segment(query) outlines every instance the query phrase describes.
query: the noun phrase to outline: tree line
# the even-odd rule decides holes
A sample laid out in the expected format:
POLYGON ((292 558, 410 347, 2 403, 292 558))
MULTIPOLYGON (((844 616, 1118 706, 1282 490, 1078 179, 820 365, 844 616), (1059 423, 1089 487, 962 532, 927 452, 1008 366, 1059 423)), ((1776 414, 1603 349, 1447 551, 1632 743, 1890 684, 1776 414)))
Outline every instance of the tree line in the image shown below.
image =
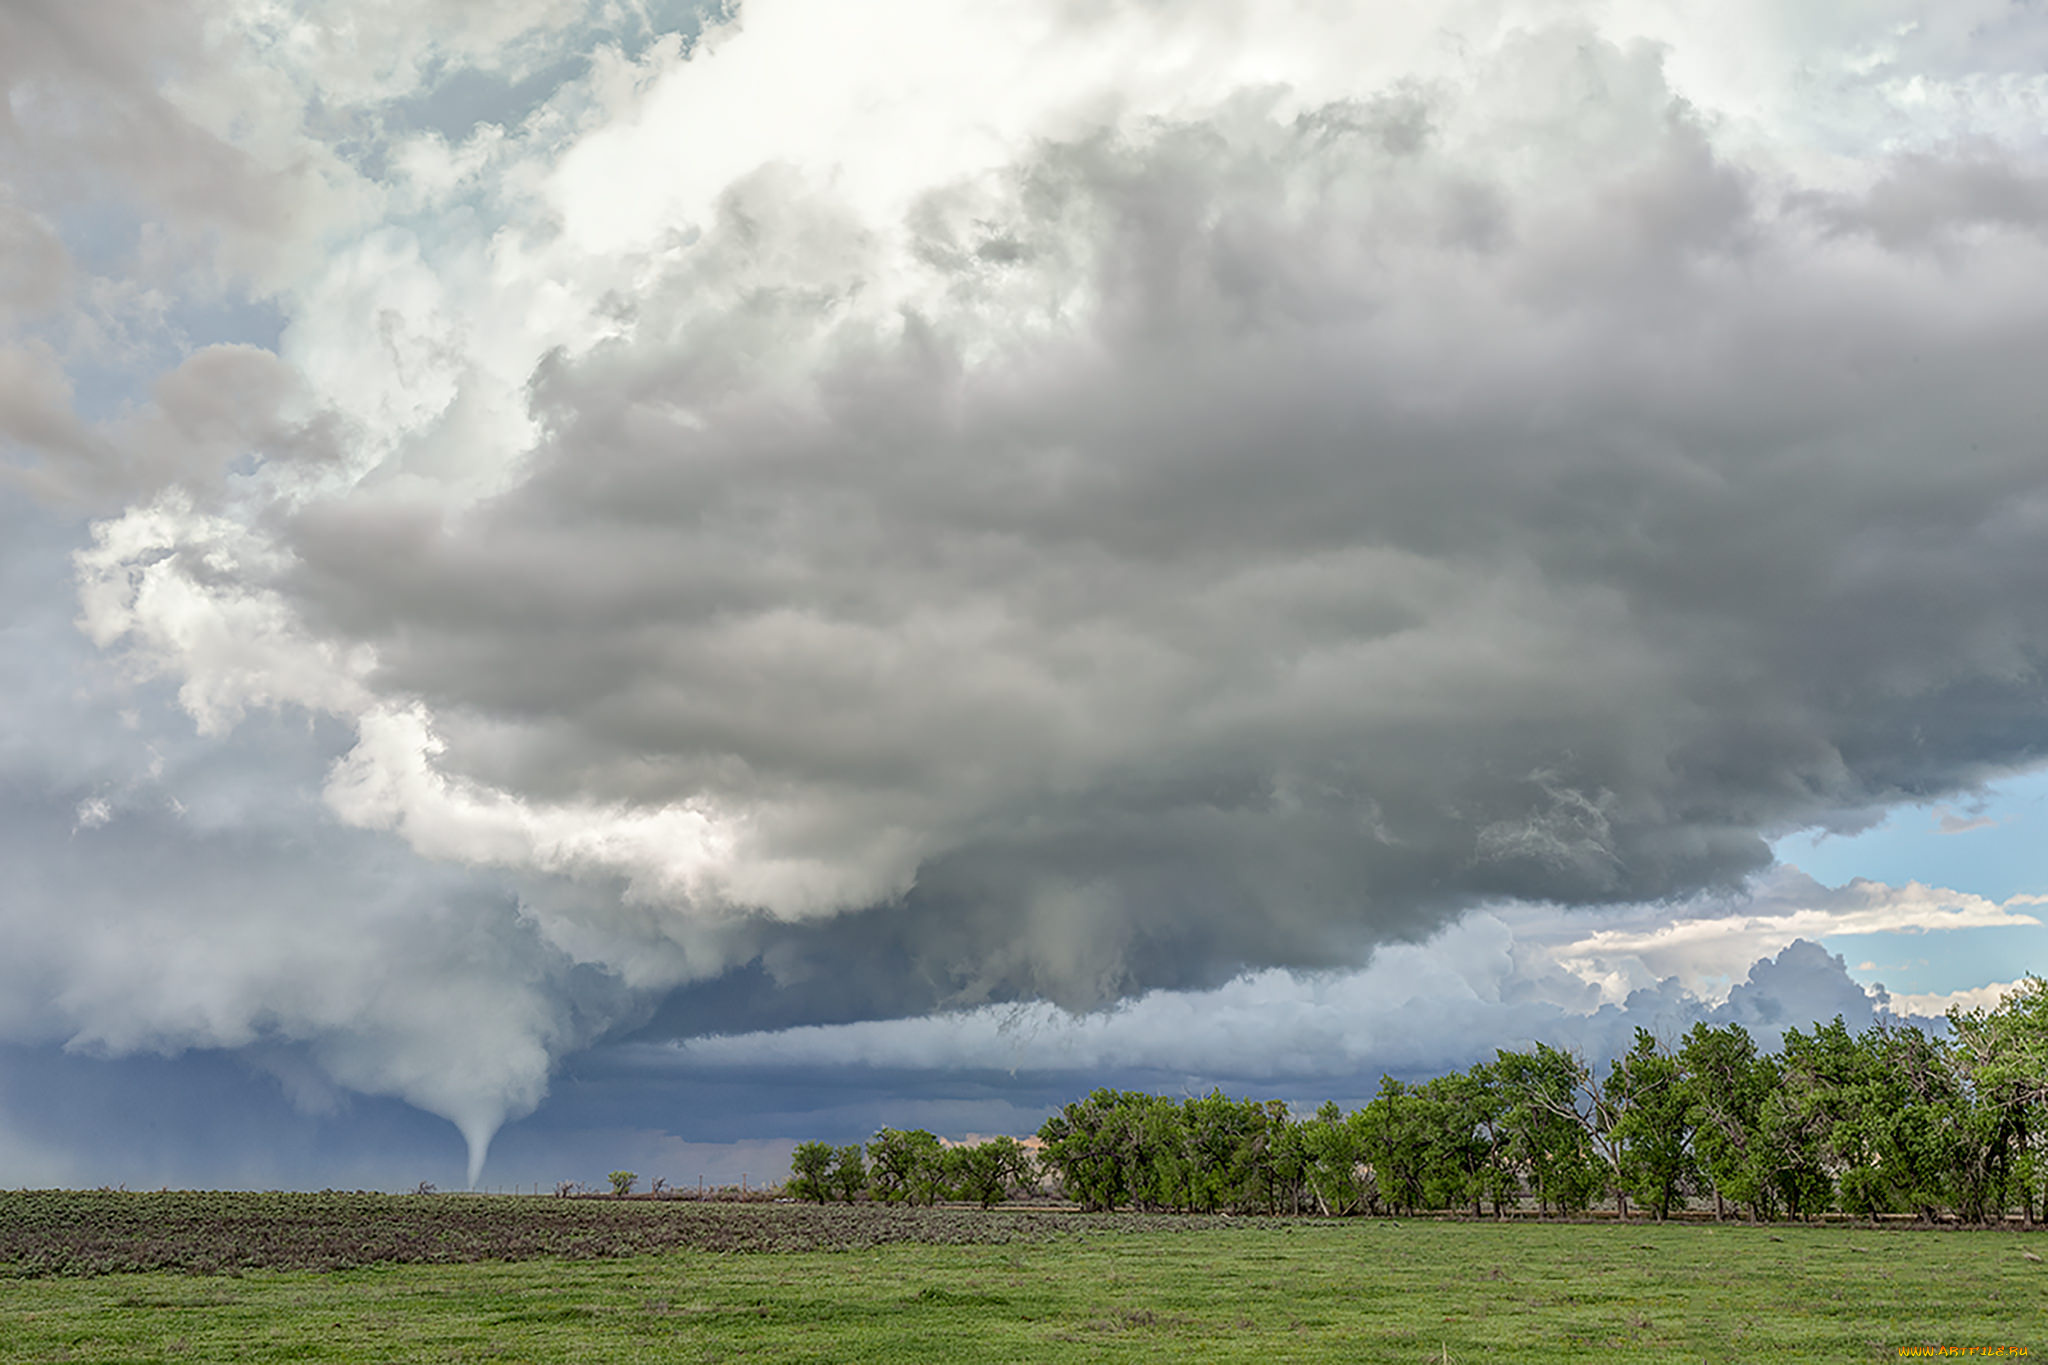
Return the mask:
POLYGON ((822 1203, 835 1199, 931 1204, 944 1200, 972 1201, 988 1207, 1036 1186, 1040 1170, 1027 1149, 1013 1137, 997 1137, 978 1144, 948 1146, 930 1131, 884 1129, 867 1143, 836 1147, 816 1141, 799 1144, 792 1157, 792 1176, 783 1188, 792 1196, 822 1203))
POLYGON ((1889 1019, 1856 1033, 1839 1016, 1830 1024, 1786 1031, 1779 1051, 1763 1052, 1743 1026, 1697 1024, 1672 1046, 1639 1028, 1632 1047, 1602 1072, 1571 1051, 1544 1044, 1416 1083, 1385 1076, 1371 1101, 1347 1113, 1332 1101, 1300 1120, 1282 1102, 1097 1089, 1044 1121, 1037 1158, 1012 1138, 950 1148, 929 1132, 884 1129, 865 1145, 800 1144, 786 1192, 801 1198, 992 1204, 1034 1189, 1043 1176, 1085 1209, 1344 1215, 1455 1211, 1500 1217, 1515 1209, 1568 1218, 1599 1206, 1660 1219, 1696 1204, 1749 1220, 1806 1219, 1831 1211, 1990 1223, 2017 1213, 2030 1226, 2042 1215, 2048 1167, 2048 984, 2032 976, 1993 1010, 1951 1010, 1945 1036, 1889 1019))

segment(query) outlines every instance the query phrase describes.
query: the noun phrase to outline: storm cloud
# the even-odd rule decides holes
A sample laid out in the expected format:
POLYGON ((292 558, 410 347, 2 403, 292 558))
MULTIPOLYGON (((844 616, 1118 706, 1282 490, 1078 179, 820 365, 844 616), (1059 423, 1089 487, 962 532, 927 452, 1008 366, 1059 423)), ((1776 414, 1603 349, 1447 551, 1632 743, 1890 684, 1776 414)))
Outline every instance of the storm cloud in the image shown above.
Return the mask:
MULTIPOLYGON (((88 726, 112 716, 298 802, 236 877, 317 883, 333 932, 313 933, 254 890, 115 894, 104 912, 18 915, 37 978, 13 1034, 111 1050, 286 1043, 319 1077, 454 1117, 473 1141, 538 1103, 551 1065, 610 1029, 849 1023, 1023 1001, 1085 1011, 1148 993, 1347 968, 1505 905, 1634 908, 1740 897, 1788 831, 1854 827, 2040 762, 2048 745, 2048 492, 2037 377, 2048 367, 2048 170, 2025 63, 2044 33, 1997 6, 1878 6, 1854 20, 1759 7, 1442 4, 1425 17, 1372 6, 878 5, 756 0, 665 37, 571 5, 375 7, 352 35, 222 3, 175 81, 81 35, 125 10, 79 5, 61 24, 7 23, 112 90, 109 119, 9 124, 22 191, 0 202, 0 239, 52 264, 0 275, 0 315, 30 318, 0 359, 0 420, 18 479, 73 521, 71 605, 108 690, 88 726), (267 345, 177 331, 179 359, 106 413, 77 410, 88 342, 49 319, 94 290, 62 275, 60 153, 89 159, 180 239, 159 289, 260 297, 284 322, 267 345), (84 943, 130 943, 145 912, 176 942, 232 901, 248 918, 157 995, 84 943), (500 83, 502 121, 450 122, 423 114, 452 71, 500 83), (780 1003, 717 1018, 715 982, 759 979, 780 1003), (329 1003, 304 1009, 304 974, 353 955, 329 1003), (260 134, 217 115, 243 82, 262 94, 260 134), (475 1047, 407 1049, 459 1018, 475 1047)), ((77 772, 37 778, 23 840, 116 841, 132 875, 209 888, 216 873, 157 874, 150 849, 213 869, 264 819, 198 832, 161 801, 144 817, 77 772)))

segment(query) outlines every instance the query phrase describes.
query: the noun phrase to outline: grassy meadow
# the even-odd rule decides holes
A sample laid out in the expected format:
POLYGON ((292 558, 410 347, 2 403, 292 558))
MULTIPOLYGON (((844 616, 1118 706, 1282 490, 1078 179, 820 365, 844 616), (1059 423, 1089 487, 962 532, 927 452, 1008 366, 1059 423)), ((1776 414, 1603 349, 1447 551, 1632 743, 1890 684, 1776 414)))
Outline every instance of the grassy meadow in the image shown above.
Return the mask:
MULTIPOLYGON (((841 1237, 834 1250, 539 1251, 528 1259, 380 1261, 341 1269, 34 1273, 0 1270, 0 1362, 224 1361, 620 1362, 805 1361, 1836 1361, 1900 1359, 1902 1347, 2048 1348, 2048 1272, 2031 1237, 2013 1233, 1726 1225, 1507 1224, 1375 1220, 1272 1222, 1125 1221, 1027 1215, 1010 1241, 995 1222, 963 1239, 936 1209, 932 1240, 905 1239, 901 1219, 873 1238, 841 1237)), ((754 1207, 729 1216, 774 1220, 778 1210, 754 1207)))

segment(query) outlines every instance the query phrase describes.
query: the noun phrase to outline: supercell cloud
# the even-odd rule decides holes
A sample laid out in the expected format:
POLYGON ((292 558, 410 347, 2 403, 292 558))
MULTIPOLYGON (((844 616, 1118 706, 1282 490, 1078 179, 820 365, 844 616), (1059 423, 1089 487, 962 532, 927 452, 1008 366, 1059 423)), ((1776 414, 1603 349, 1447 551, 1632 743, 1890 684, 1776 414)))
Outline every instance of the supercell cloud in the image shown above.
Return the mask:
POLYGON ((533 1108, 561 1056, 654 1015, 665 993, 743 970, 766 973, 799 1019, 876 1020, 1023 1001, 1083 1011, 1160 988, 1206 991, 1261 968, 1351 968, 1486 906, 1632 907, 1737 893, 1794 828, 1853 826, 2040 761, 2048 744, 2048 494, 2038 378, 2048 367, 2047 21, 2027 6, 1448 3, 1430 6, 756 0, 704 15, 614 5, 366 6, 342 29, 286 4, 204 3, 151 38, 146 8, 100 0, 2 18, 0 438, 6 441, 18 711, 2 751, 22 892, 8 905, 7 1036, 98 1051, 239 1049, 318 1102, 321 1086, 400 1097, 461 1125, 478 1164, 497 1124, 533 1108))

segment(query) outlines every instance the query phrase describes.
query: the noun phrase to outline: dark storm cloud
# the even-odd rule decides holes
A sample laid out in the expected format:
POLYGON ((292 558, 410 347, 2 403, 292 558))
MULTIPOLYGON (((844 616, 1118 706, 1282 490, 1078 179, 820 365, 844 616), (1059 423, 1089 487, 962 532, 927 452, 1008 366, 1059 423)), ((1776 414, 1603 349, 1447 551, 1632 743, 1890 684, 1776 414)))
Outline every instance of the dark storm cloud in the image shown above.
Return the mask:
POLYGON ((1647 50, 1620 50, 1570 30, 1512 40, 1488 72, 1506 96, 1425 89, 1278 118, 1249 97, 1204 120, 1044 147, 995 185, 935 189, 911 222, 937 293, 879 323, 853 302, 881 268, 870 232, 786 174, 736 184, 703 239, 631 303, 621 337, 537 373, 532 402, 549 433, 518 487, 457 517, 364 496, 312 506, 294 523, 292 595, 322 630, 376 645, 379 688, 432 706, 451 769, 536 800, 704 801, 747 813, 757 852, 824 867, 821 884, 759 891, 771 915, 857 910, 841 923, 737 929, 772 972, 881 1008, 1034 994, 1083 1005, 1149 986, 1207 984, 1249 964, 1332 964, 1495 896, 1601 904, 1733 886, 1769 861, 1769 834, 1959 788, 2042 756, 2048 725, 2038 668, 2048 631, 2048 495, 2035 399, 2048 333, 2026 167, 1911 161, 1866 193, 1817 205, 1720 156, 1647 50), (1926 245, 1949 228, 1980 234, 1960 258, 1926 245), (881 870, 833 877, 881 844, 899 849, 881 870))

